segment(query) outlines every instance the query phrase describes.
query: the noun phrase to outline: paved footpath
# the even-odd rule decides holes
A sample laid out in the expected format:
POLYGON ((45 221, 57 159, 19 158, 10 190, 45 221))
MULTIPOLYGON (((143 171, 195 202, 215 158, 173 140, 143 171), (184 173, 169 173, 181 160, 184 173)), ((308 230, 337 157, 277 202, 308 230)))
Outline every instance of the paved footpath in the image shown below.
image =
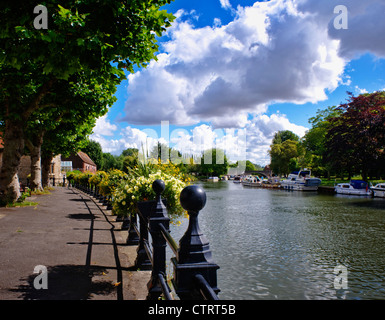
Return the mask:
POLYGON ((77 190, 60 187, 56 187, 49 195, 41 195, 27 198, 31 201, 39 202, 37 206, 14 208, 0 208, 0 300, 144 300, 147 293, 146 285, 150 277, 150 271, 137 271, 134 266, 136 255, 136 246, 126 246, 127 231, 120 229, 121 222, 115 222, 115 217, 93 198, 77 190), (35 266, 43 266, 47 268, 48 275, 47 288, 36 289, 34 284, 44 285, 42 274, 34 273, 35 266))

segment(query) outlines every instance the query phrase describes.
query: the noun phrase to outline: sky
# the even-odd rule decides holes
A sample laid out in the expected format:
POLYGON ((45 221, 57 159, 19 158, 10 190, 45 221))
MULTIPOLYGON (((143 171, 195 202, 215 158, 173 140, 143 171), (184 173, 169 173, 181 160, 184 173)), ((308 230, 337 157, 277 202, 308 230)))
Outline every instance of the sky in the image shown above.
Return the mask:
POLYGON ((125 149, 132 147, 151 150, 158 141, 189 155, 198 155, 208 148, 215 147, 223 149, 230 161, 248 160, 260 165, 267 165, 271 161, 268 152, 274 134, 281 130, 291 130, 302 138, 310 126, 308 120, 320 110, 347 102, 348 92, 358 95, 362 93, 385 90, 385 18, 385 0, 280 0, 262 1, 240 0, 175 0, 163 8, 177 17, 162 37, 158 38, 160 48, 157 61, 152 61, 146 69, 138 69, 119 85, 116 92, 117 102, 109 108, 109 112, 98 120, 90 139, 100 142, 103 151, 118 155, 125 149))

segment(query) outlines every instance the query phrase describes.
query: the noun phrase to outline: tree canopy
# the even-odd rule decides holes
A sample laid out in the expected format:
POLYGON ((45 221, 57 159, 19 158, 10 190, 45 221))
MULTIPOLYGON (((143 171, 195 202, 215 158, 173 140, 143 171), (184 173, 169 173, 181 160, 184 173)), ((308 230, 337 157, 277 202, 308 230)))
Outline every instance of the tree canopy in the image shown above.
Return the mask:
POLYGON ((174 16, 159 8, 172 1, 168 0, 138 1, 122 1, 108 0, 100 1, 79 0, 75 1, 51 0, 42 1, 48 12, 48 29, 34 29, 34 7, 37 5, 26 0, 1 1, 0 9, 0 102, 3 106, 0 110, 0 122, 3 128, 4 149, 2 167, 0 171, 0 197, 2 202, 15 201, 20 194, 17 173, 17 169, 24 150, 25 130, 36 113, 44 114, 51 108, 56 108, 68 118, 78 117, 78 123, 81 127, 81 120, 89 121, 89 116, 96 118, 106 113, 112 102, 117 85, 126 78, 125 71, 134 72, 134 66, 144 67, 155 57, 158 50, 156 38, 171 25, 174 16), (87 112, 88 116, 82 115, 82 111, 87 112))

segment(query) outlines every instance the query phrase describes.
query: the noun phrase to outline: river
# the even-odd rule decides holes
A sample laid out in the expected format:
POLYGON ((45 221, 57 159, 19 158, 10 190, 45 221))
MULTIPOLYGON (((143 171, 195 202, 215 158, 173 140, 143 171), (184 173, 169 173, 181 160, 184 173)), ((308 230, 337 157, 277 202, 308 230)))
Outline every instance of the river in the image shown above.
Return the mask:
MULTIPOLYGON (((332 195, 325 195, 312 192, 287 191, 244 187, 231 181, 199 183, 206 190, 207 202, 199 216, 201 230, 209 240, 214 260, 221 267, 218 271, 218 287, 222 290, 219 294, 220 299, 228 300, 281 299, 385 299, 385 199, 354 196, 332 195)), ((172 235, 178 241, 186 229, 188 222, 186 218, 179 227, 172 226, 172 235)))

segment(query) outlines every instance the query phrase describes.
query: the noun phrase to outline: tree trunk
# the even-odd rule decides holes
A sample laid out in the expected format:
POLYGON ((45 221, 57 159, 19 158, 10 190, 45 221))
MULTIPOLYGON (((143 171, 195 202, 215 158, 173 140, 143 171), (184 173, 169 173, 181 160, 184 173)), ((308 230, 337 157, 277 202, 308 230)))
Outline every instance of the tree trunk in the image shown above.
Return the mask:
POLYGON ((41 159, 41 148, 43 141, 44 131, 37 134, 33 139, 25 139, 25 143, 30 151, 31 157, 31 179, 30 184, 32 190, 43 190, 42 186, 42 182, 41 159))
POLYGON ((0 202, 5 203, 14 202, 21 196, 18 174, 18 169, 24 150, 24 145, 23 122, 19 120, 12 120, 8 119, 6 122, 5 130, 3 135, 4 147, 2 165, 0 172, 0 202))
POLYGON ((49 177, 50 169, 53 157, 53 156, 51 153, 50 155, 46 155, 42 157, 42 184, 43 188, 49 186, 49 177))

